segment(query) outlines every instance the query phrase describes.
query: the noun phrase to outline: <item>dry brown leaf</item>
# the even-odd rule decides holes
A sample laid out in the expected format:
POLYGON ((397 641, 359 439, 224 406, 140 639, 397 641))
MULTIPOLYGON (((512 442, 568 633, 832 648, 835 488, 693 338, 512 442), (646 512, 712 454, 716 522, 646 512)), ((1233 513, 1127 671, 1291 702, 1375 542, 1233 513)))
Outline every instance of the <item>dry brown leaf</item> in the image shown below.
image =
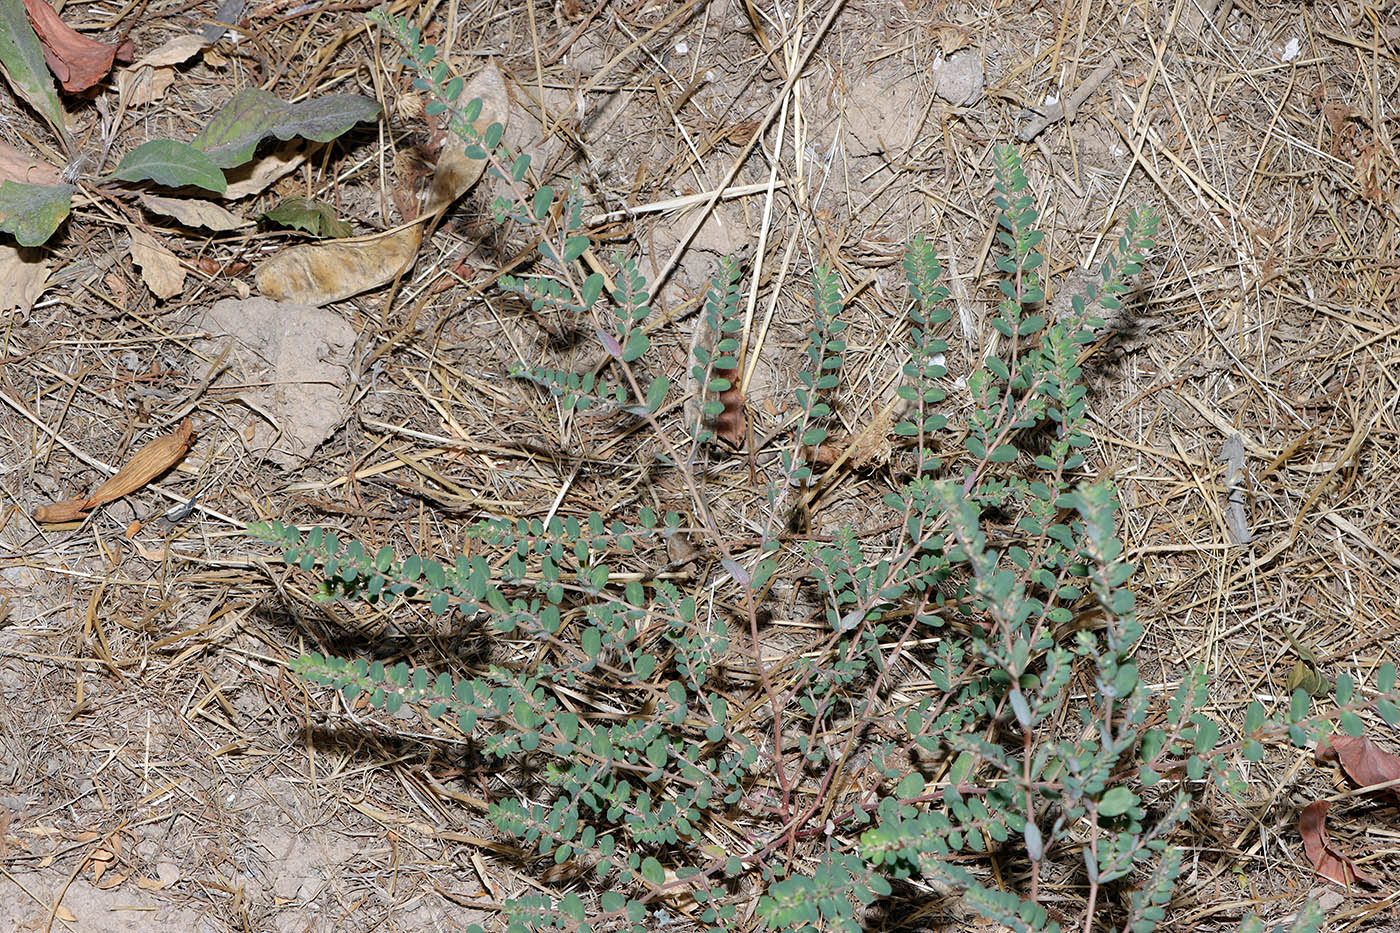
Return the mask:
POLYGON ((310 148, 305 142, 290 142, 249 163, 226 171, 227 187, 222 196, 223 200, 238 200, 261 192, 275 182, 298 168, 306 161, 310 148))
POLYGON ((745 399, 736 382, 731 380, 730 388, 720 393, 718 399, 724 407, 715 417, 714 426, 716 437, 725 442, 735 450, 744 448, 747 432, 747 423, 745 399))
POLYGON ((133 262, 141 268, 142 279, 159 299, 168 299, 179 294, 184 288, 185 272, 178 258, 154 237, 142 230, 132 227, 131 231, 131 245, 130 250, 133 262))
POLYGON ((183 63, 211 44, 199 34, 187 34, 173 37, 132 64, 131 68, 151 67, 155 68, 171 66, 183 63))
POLYGON ((148 209, 159 214, 171 217, 188 226, 205 228, 216 231, 227 231, 250 225, 252 222, 235 214, 212 202, 194 199, 162 197, 143 193, 140 197, 141 203, 148 209))
POLYGON ((130 60, 133 48, 129 40, 114 46, 94 40, 75 31, 66 24, 52 6, 42 0, 23 0, 31 24, 40 41, 46 62, 65 90, 74 93, 84 92, 104 79, 110 72, 115 59, 130 60))
POLYGON ((170 67, 157 68, 146 67, 138 69, 126 69, 119 73, 117 81, 120 98, 126 108, 139 108, 155 103, 165 98, 176 79, 175 69, 170 67))
POLYGON ((265 297, 316 307, 347 298, 382 285, 394 279, 412 263, 422 239, 421 223, 400 230, 358 239, 308 244, 287 249, 264 261, 256 271, 256 280, 260 291, 265 297))
MULTIPOLYGON (((445 207, 470 190, 480 179, 485 171, 486 159, 468 159, 463 148, 452 145, 445 146, 439 157, 426 201, 426 213, 432 213, 445 207)), ((504 76, 496 62, 491 62, 465 86, 459 99, 466 102, 479 98, 482 102, 481 115, 475 126, 482 133, 493 121, 507 126, 509 115, 509 103, 504 76)))
POLYGON ((70 909, 65 906, 60 904, 53 909, 54 916, 58 919, 66 923, 73 924, 77 923, 77 917, 70 909))
POLYGON ((208 46, 208 42, 195 33, 172 38, 128 67, 120 70, 117 75, 117 84, 122 101, 128 107, 142 106, 162 99, 176 79, 174 66, 184 62, 208 46))
MULTIPOLYGON (((1337 761, 1349 780, 1359 788, 1400 780, 1400 758, 1385 751, 1366 737, 1357 737, 1341 734, 1320 741, 1315 752, 1316 761, 1337 761)), ((1394 795, 1400 803, 1400 783, 1383 791, 1394 795)))
POLYGON ((25 315, 30 311, 47 284, 51 265, 41 248, 26 248, 0 243, 0 312, 16 310, 25 315))
POLYGON ((0 181, 9 180, 21 183, 37 185, 57 185, 63 182, 60 170, 49 163, 31 156, 0 141, 0 181))
POLYGON ((80 520, 92 509, 138 490, 170 469, 184 457, 190 446, 194 431, 193 426, 189 419, 184 419, 172 433, 157 437, 141 447, 119 471, 104 482, 89 496, 38 507, 33 513, 36 520, 45 523, 58 523, 80 520))
POLYGON ((1319 876, 1347 887, 1357 883, 1374 884, 1374 880, 1361 871, 1347 858, 1333 848, 1326 831, 1326 814, 1331 804, 1325 801, 1317 801, 1304 808, 1300 815, 1299 826, 1307 857, 1319 876))

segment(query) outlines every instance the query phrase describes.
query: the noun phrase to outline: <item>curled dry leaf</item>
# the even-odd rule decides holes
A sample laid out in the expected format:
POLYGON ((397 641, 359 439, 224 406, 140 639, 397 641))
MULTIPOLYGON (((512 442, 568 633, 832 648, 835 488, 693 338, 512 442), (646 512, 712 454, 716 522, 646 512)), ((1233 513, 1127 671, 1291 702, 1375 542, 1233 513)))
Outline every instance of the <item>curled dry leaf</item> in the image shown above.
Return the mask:
POLYGON ((268 298, 317 307, 353 296, 387 283, 403 272, 413 261, 422 239, 421 225, 415 224, 402 230, 351 240, 302 245, 286 249, 263 262, 255 273, 260 292, 268 298))
POLYGON ((104 482, 89 496, 38 507, 33 514, 37 521, 45 523, 58 523, 82 520, 90 510, 134 492, 163 474, 183 458, 191 445, 194 432, 192 422, 185 418, 173 432, 155 438, 139 449, 117 473, 104 482))
POLYGON ((177 257, 153 236, 138 228, 131 228, 131 254, 133 262, 141 268, 142 279, 158 298, 167 299, 179 294, 184 288, 185 272, 177 257))
POLYGON ((37 248, 26 248, 0 243, 0 312, 18 309, 24 315, 31 310, 47 283, 51 266, 43 251, 37 248))
MULTIPOLYGON (((1366 787, 1400 780, 1400 758, 1385 751, 1366 737, 1357 737, 1341 734, 1320 741, 1315 752, 1316 761, 1333 761, 1338 762, 1349 780, 1358 787, 1366 787)), ((1392 793, 1400 803, 1400 784, 1395 784, 1383 792, 1392 793)))
POLYGON ((164 197, 142 193, 140 198, 142 205, 156 213, 173 218, 190 227, 202 227, 216 231, 227 231, 250 225, 251 221, 245 219, 212 202, 196 199, 164 197))
POLYGON ((717 395, 724 408, 714 417, 715 436, 736 450, 743 449, 746 440, 747 428, 746 401, 735 380, 731 382, 730 387, 717 395))
POLYGON ((1326 801, 1317 801, 1304 808, 1300 815, 1299 826, 1304 844, 1305 853, 1318 875, 1339 884, 1349 887, 1356 883, 1375 884, 1374 880, 1359 869, 1346 857, 1340 853, 1331 845, 1326 828, 1326 814, 1331 804, 1326 801))
POLYGON ((114 60, 131 61, 133 46, 129 40, 114 46, 89 38, 71 29, 45 0, 23 0, 32 26, 41 43, 46 62, 65 90, 74 93, 84 92, 104 79, 111 70, 114 60))
POLYGON ((60 170, 47 162, 33 157, 0 141, 0 181, 7 180, 25 184, 47 186, 60 185, 63 181, 60 170))

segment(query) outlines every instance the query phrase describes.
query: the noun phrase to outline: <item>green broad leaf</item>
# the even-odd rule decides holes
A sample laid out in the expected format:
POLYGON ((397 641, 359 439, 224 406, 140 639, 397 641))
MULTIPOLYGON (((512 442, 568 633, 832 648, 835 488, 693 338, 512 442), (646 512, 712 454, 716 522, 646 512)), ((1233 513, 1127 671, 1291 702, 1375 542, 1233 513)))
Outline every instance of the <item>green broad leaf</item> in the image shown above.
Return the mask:
POLYGON ((149 180, 166 187, 177 188, 193 185, 221 195, 227 188, 227 182, 220 168, 207 154, 188 144, 169 139, 158 139, 142 144, 126 155, 111 176, 115 179, 134 182, 149 180))
POLYGON ((1262 760, 1264 753, 1263 745, 1259 742, 1254 740, 1250 740, 1245 743, 1242 752, 1244 759, 1251 762, 1258 762, 1262 760))
POLYGON ((7 179, 0 183, 0 230, 13 234, 20 245, 26 247, 38 246, 48 240, 69 213, 74 186, 68 185, 44 186, 15 182, 7 179))
POLYGON ((1124 786, 1117 786, 1110 789, 1104 794, 1099 803, 1098 811, 1101 816, 1114 817, 1122 815, 1137 805, 1137 798, 1130 789, 1124 786))
POLYGON ((601 274, 596 272, 589 275, 585 280, 581 289, 584 310, 591 308, 602 292, 604 285, 604 279, 601 274))
POLYGON ((22 0, 0 0, 0 70, 16 93, 32 106, 51 126, 68 146, 71 140, 64 122, 64 112, 56 91, 52 75, 45 61, 43 48, 30 23, 22 0))
POLYGON ((296 103, 286 103, 262 88, 245 88, 234 97, 191 142, 221 168, 231 168, 251 161, 259 143, 270 136, 283 140, 299 137, 318 142, 327 142, 343 134, 357 123, 377 119, 381 110, 375 101, 357 94, 337 94, 296 103))
POLYGON ((302 230, 316 237, 337 238, 349 237, 353 231, 351 224, 337 218, 335 209, 325 202, 298 197, 290 197, 282 200, 270 210, 262 214, 260 218, 278 225, 302 230))

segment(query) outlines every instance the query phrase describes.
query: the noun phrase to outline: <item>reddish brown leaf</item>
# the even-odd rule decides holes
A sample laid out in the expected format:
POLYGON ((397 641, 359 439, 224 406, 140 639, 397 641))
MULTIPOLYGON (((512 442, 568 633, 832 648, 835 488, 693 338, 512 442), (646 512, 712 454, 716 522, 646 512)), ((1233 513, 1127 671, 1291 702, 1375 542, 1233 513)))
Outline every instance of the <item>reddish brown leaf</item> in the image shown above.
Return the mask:
POLYGON ((59 169, 44 161, 40 160, 4 143, 0 143, 0 180, 10 180, 22 183, 37 185, 59 185, 63 180, 59 169))
POLYGON ((731 382, 730 388, 720 393, 718 399, 725 407, 715 418, 714 426, 717 437, 736 450, 742 449, 745 443, 747 431, 747 424, 745 399, 735 380, 731 382))
POLYGON ((1300 815, 1299 824, 1306 855, 1318 875, 1348 888, 1355 883, 1375 884, 1375 880, 1362 872, 1348 859, 1332 847, 1326 831, 1326 814, 1331 805, 1326 801, 1317 801, 1304 808, 1300 815))
POLYGON ((44 0, 24 0, 24 4, 34 30, 41 42, 46 62, 65 90, 71 93, 82 93, 102 80, 110 73, 115 58, 127 62, 132 60, 133 45, 127 41, 118 46, 112 46, 79 34, 64 23, 57 12, 44 0))
MULTIPOLYGON (((1400 780, 1400 758, 1384 751, 1369 739, 1341 734, 1320 741, 1315 753, 1316 761, 1337 761, 1349 780, 1360 788, 1400 780)), ((1400 784, 1387 789, 1400 800, 1400 784)))

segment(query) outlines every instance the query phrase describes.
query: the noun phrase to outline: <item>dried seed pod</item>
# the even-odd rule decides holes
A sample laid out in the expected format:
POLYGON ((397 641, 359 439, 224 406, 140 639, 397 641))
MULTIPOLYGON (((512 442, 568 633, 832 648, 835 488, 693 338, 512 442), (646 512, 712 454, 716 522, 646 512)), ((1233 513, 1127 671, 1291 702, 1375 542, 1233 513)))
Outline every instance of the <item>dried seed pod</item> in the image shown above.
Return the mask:
POLYGON ((122 497, 141 488, 167 471, 182 459, 190 447, 194 431, 192 422, 186 417, 172 433, 157 437, 141 447, 119 471, 100 485, 90 496, 82 499, 72 499, 35 508, 34 515, 35 520, 46 523, 57 523, 81 520, 89 510, 122 497))

